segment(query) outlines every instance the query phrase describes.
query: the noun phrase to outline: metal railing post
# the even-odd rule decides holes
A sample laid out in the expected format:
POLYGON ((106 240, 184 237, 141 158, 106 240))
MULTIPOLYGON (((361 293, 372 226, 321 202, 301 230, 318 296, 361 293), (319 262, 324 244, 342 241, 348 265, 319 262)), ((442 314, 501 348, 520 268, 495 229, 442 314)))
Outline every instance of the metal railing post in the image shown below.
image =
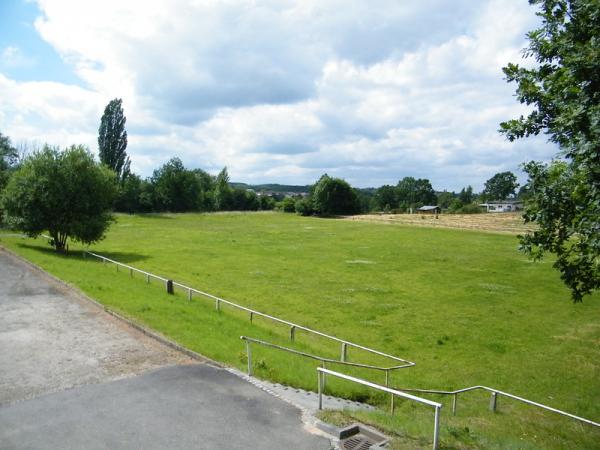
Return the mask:
POLYGON ((218 298, 216 301, 215 299, 215 303, 216 311, 219 312, 220 312, 220 301, 218 298))
POLYGON ((322 411, 322 404, 323 384, 323 373, 318 371, 317 370, 318 378, 318 409, 322 411))
POLYGON ((341 360, 342 362, 346 362, 347 358, 347 343, 343 342, 342 341, 341 348, 341 360))
POLYGON ((290 338, 291 342, 294 342, 295 340, 295 331, 296 327, 295 326, 291 326, 290 329, 290 338))
POLYGON ((452 406, 452 414, 455 415, 456 415, 457 399, 457 394, 455 394, 453 395, 452 406))
MULTIPOLYGON (((390 411, 392 415, 394 414, 395 404, 395 398, 394 394, 390 394, 390 411)), ((389 387, 390 382, 390 378, 389 369, 388 369, 386 370, 385 371, 385 387, 389 387)))
POLYGON ((250 323, 253 323, 253 312, 251 312, 250 311, 249 316, 250 323))
POLYGON ((188 301, 191 301, 192 299, 192 290, 190 289, 188 289, 188 301))
MULTIPOLYGON (((322 389, 324 392, 326 385, 326 377, 325 373, 322 373, 322 389)), ((321 363, 321 367, 324 369, 326 368, 325 361, 322 361, 321 363)))
POLYGON ((247 365, 248 375, 251 376, 252 376, 252 362, 251 343, 248 341, 246 341, 247 359, 247 365))
POLYGON ((150 282, 150 275, 148 274, 146 274, 146 283, 149 284, 150 282))
POLYGON ((497 403, 497 394, 496 392, 492 392, 490 400, 490 409, 493 413, 494 412, 496 411, 497 403))
POLYGON ((438 446, 439 436, 439 415, 441 407, 435 407, 434 427, 433 444, 433 450, 437 450, 438 446))
POLYGON ((133 276, 133 269, 130 268, 129 271, 131 279, 133 276))

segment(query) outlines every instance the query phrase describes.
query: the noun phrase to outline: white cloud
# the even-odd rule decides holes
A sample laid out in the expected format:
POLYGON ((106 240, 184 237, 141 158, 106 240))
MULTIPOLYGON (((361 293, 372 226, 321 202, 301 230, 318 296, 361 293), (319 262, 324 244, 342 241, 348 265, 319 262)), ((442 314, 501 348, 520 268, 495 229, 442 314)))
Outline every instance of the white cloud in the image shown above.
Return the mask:
POLYGON ((513 170, 525 159, 550 157, 555 150, 539 139, 517 144, 507 144, 497 132, 498 123, 524 111, 513 99, 513 88, 502 81, 501 66, 519 59, 525 33, 537 23, 531 8, 519 0, 485 2, 428 0, 417 3, 378 0, 244 1, 185 0, 80 2, 75 0, 38 0, 42 14, 35 27, 88 85, 88 89, 54 83, 24 83, 0 77, 0 129, 11 136, 35 138, 60 144, 82 140, 93 148, 102 107, 112 98, 123 97, 134 169, 146 175, 171 156, 181 156, 187 165, 215 171, 226 164, 234 181, 309 183, 326 170, 361 186, 394 183, 404 175, 428 176, 436 187, 458 189, 467 184, 481 184, 497 170, 513 170))
POLYGON ((7 68, 29 67, 34 65, 35 61, 33 58, 26 56, 18 46, 10 45, 2 50, 0 54, 0 67, 7 68))

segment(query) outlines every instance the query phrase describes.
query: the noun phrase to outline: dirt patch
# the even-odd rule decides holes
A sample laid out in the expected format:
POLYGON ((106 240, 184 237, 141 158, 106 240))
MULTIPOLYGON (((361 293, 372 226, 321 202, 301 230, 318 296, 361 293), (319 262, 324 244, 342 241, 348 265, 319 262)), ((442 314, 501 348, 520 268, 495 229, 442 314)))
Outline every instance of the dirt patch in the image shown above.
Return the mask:
POLYGON ((412 225, 419 226, 464 229, 481 231, 507 233, 514 234, 520 234, 536 229, 530 224, 524 225, 521 213, 486 213, 484 214, 441 214, 437 216, 429 214, 425 215, 417 214, 373 214, 350 216, 344 217, 347 220, 377 222, 389 224, 412 225))
POLYGON ((71 290, 36 271, 21 261, 5 252, 0 251, 0 271, 3 279, 0 288, 0 404, 31 398, 41 394, 66 389, 83 384, 98 383, 131 376, 163 366, 194 362, 189 357, 162 344, 127 325, 81 297, 71 290))

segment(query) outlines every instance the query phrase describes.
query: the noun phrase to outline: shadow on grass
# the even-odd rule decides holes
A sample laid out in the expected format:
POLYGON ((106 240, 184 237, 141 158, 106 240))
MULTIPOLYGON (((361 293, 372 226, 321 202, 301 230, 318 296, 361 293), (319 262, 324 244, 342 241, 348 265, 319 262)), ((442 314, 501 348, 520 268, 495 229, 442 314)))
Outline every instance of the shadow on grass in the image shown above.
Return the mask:
MULTIPOLYGON (((52 255, 59 258, 68 259, 85 258, 99 262, 102 260, 89 255, 84 255, 84 250, 74 250, 67 253, 62 253, 56 252, 53 247, 48 246, 36 245, 21 243, 16 244, 21 248, 36 251, 36 252, 48 255, 52 255)), ((127 264, 148 259, 148 256, 136 253, 126 252, 102 252, 101 255, 116 261, 127 264)))

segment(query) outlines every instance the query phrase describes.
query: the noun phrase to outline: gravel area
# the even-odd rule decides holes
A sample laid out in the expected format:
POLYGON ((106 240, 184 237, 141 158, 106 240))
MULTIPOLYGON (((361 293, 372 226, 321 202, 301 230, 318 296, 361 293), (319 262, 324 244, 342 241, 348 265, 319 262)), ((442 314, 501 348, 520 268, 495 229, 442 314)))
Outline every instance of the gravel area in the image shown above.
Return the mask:
POLYGON ((6 252, 0 250, 0 347, 0 405, 35 397, 45 393, 54 392, 86 384, 94 384, 131 376, 164 366, 195 362, 188 357, 159 343, 120 321, 58 282, 6 252))

